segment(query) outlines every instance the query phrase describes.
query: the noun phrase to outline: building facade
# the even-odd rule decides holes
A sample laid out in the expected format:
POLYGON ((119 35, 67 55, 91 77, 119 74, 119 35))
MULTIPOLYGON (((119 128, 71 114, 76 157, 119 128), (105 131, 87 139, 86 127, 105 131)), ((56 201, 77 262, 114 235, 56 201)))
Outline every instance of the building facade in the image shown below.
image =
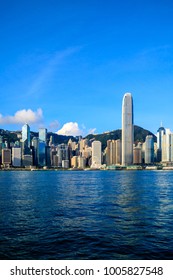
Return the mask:
POLYGON ((21 167, 21 148, 19 147, 12 147, 12 165, 15 167, 21 167))
POLYGON ((163 134, 164 136, 166 132, 164 127, 160 127, 157 131, 157 161, 160 162, 162 161, 162 144, 163 134))
POLYGON ((153 164, 154 162, 154 140, 152 135, 148 135, 146 136, 145 147, 145 163, 148 164, 153 164))
POLYGON ((30 144, 31 146, 30 137, 30 128, 28 124, 27 123, 23 125, 22 130, 22 153, 23 155, 30 154, 30 144))
POLYGON ((94 168, 100 168, 102 163, 102 158, 101 143, 100 141, 93 141, 92 144, 92 162, 91 167, 94 168))
POLYGON ((131 93, 126 93, 123 98, 122 107, 122 164, 123 166, 127 166, 133 164, 133 150, 134 134, 133 115, 133 101, 131 93))

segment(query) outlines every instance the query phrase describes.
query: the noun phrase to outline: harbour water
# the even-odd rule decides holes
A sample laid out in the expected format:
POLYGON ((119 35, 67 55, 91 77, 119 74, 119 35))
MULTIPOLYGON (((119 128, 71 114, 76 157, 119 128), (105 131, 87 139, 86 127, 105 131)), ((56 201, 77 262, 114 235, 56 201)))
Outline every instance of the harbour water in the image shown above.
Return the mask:
POLYGON ((74 259, 128 259, 173 259, 173 171, 167 171, 54 171, 0 171, 0 259, 74 259))

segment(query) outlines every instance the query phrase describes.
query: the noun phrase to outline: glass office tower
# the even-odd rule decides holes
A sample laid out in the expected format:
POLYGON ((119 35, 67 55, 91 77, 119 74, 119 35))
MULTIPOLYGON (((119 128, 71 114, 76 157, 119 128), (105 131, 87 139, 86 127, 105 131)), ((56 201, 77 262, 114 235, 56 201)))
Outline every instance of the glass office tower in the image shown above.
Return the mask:
POLYGON ((27 123, 23 125, 22 130, 22 153, 23 155, 30 154, 30 144, 31 146, 30 137, 30 128, 28 124, 27 123))
POLYGON ((39 139, 38 154, 38 165, 43 167, 43 166, 47 165, 46 156, 46 147, 47 133, 47 129, 43 128, 40 128, 39 131, 39 139))

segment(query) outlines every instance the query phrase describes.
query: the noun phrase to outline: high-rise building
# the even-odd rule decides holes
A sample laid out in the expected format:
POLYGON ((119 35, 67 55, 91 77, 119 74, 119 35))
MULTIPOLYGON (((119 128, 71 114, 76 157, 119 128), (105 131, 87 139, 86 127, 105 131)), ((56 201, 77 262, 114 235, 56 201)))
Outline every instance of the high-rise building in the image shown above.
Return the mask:
POLYGON ((106 158, 106 164, 107 166, 112 165, 120 165, 121 163, 121 140, 119 139, 115 140, 109 140, 107 141, 106 158))
POLYGON ((9 167, 11 163, 11 149, 5 148, 3 149, 2 150, 2 163, 5 167, 9 167))
POLYGON ((138 142, 137 146, 134 146, 133 151, 133 163, 136 164, 141 164, 142 162, 142 143, 140 142, 138 142))
POLYGON ((139 147, 134 147, 133 152, 133 163, 136 164, 141 164, 142 163, 141 154, 141 148, 139 147))
POLYGON ((78 157, 77 156, 73 156, 71 159, 71 167, 73 168, 77 168, 78 166, 78 157))
POLYGON ((46 144, 47 136, 47 129, 45 128, 39 128, 39 140, 45 142, 46 144))
POLYGON ((152 135, 148 135, 146 136, 145 147, 145 163, 148 164, 152 164, 154 161, 154 140, 152 135))
POLYGON ((57 148, 58 163, 58 167, 62 167, 62 161, 65 160, 69 160, 69 152, 68 145, 66 144, 59 144, 57 148))
POLYGON ((100 168, 101 166, 101 160, 102 156, 101 147, 101 142, 99 141, 93 141, 92 144, 92 163, 91 167, 94 168, 100 168))
POLYGON ((12 165, 15 167, 21 167, 21 147, 13 147, 12 150, 12 165))
POLYGON ((162 139, 162 162, 173 162, 173 133, 171 133, 170 129, 165 129, 165 134, 163 134, 162 139))
POLYGON ((131 93, 126 93, 123 98, 122 107, 122 165, 127 166, 133 164, 133 149, 134 135, 133 116, 133 101, 131 93))
POLYGON ((30 154, 30 143, 31 145, 30 140, 30 128, 28 124, 26 123, 27 124, 23 125, 22 130, 22 154, 30 154))
POLYGON ((34 166, 38 166, 38 155, 39 157, 38 153, 39 145, 39 141, 38 137, 33 137, 32 141, 32 145, 33 157, 33 164, 34 166))
POLYGON ((157 160, 158 162, 162 161, 162 144, 163 134, 164 136, 166 132, 164 127, 161 126, 157 131, 157 160))
POLYGON ((38 153, 38 165, 43 167, 44 166, 47 164, 46 159, 46 145, 47 133, 47 129, 43 128, 40 128, 39 131, 39 138, 38 153))
POLYGON ((86 166, 86 158, 82 156, 79 156, 78 159, 78 168, 80 169, 84 169, 86 166))

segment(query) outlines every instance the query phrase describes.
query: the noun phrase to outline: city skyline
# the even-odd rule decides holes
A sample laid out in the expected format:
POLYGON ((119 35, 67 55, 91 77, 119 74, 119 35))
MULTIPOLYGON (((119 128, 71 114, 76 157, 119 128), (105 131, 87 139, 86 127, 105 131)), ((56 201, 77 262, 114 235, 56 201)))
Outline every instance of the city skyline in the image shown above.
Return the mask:
POLYGON ((27 2, 7 0, 1 4, 0 31, 1 40, 0 53, 1 64, 0 69, 0 92, 1 98, 0 121, 0 128, 11 130, 19 130, 22 124, 26 122, 30 125, 32 131, 37 131, 42 127, 47 127, 49 131, 75 135, 86 135, 90 133, 101 133, 121 128, 121 103, 124 92, 132 92, 134 101, 135 113, 134 124, 156 133, 162 121, 164 127, 169 127, 173 130, 171 111, 173 99, 172 93, 173 51, 173 20, 172 16, 173 4, 171 0, 161 1, 125 1, 88 1, 49 1, 31 1, 27 2))
POLYGON ((154 136, 148 131, 143 142, 138 134, 137 141, 134 141, 134 125, 133 121, 134 117, 133 106, 133 98, 131 93, 125 93, 122 102, 122 131, 116 139, 112 139, 112 133, 106 141, 106 145, 102 150, 103 138, 99 140, 94 138, 83 138, 79 136, 75 138, 68 138, 68 144, 61 139, 61 143, 55 140, 53 135, 48 136, 46 128, 40 128, 38 134, 39 135, 31 135, 30 127, 27 123, 22 126, 21 132, 16 132, 15 140, 10 142, 1 135, 0 138, 0 167, 3 168, 28 168, 31 170, 36 170, 36 168, 41 168, 45 169, 49 168, 76 169, 83 169, 87 168, 96 169, 138 169, 140 170, 144 168, 151 169, 160 169, 164 168, 173 169, 173 134, 170 129, 165 129, 161 126, 157 131, 157 144, 154 140, 154 136))

